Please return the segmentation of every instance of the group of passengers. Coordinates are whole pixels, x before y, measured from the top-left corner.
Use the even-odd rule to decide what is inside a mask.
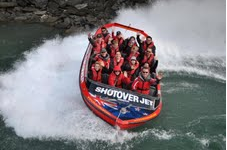
[[[156,86],[162,78],[162,74],[156,74],[156,69],[158,65],[158,60],[156,56],[155,50],[156,50],[152,37],[148,36],[142,40],[140,38],[141,33],[137,33],[136,39],[134,36],[125,39],[120,31],[117,31],[115,36],[114,29],[113,27],[111,35],[108,31],[107,28],[103,27],[101,29],[101,33],[93,37],[89,32],[88,39],[93,47],[91,57],[89,68],[90,66],[88,77],[93,80],[99,82],[105,83],[115,87],[129,89],[144,94],[150,94],[150,86]]]

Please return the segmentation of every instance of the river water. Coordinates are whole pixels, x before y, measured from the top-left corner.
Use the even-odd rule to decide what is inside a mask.
[[[60,36],[61,31],[48,27],[36,24],[0,24],[0,150],[7,150],[38,150],[49,149],[62,150],[89,149],[93,150],[104,149],[162,150],[166,149],[175,150],[222,150],[226,149],[226,53],[225,4],[225,0],[213,1],[209,0],[193,1],[185,1],[172,0],[158,2],[152,6],[141,7],[134,9],[123,9],[119,11],[119,16],[112,21],[140,28],[152,36],[157,48],[157,55],[159,59],[159,70],[165,71],[162,83],[163,109],[157,118],[138,128],[127,131],[120,131],[110,126],[92,113],[85,105],[80,95],[78,80],[79,71],[82,58],[88,44],[86,33],[65,37]],[[123,34],[128,35],[129,31],[122,31]]]

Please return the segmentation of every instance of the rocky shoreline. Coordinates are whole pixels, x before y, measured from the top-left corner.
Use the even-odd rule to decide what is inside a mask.
[[[13,22],[36,23],[43,23],[57,28],[64,29],[66,33],[79,32],[85,31],[104,24],[107,23],[115,17],[117,16],[117,12],[120,8],[125,7],[125,8],[138,6],[139,5],[146,5],[155,1],[156,0],[107,0],[109,1],[101,0],[94,1],[88,0],[0,0],[0,22]]]

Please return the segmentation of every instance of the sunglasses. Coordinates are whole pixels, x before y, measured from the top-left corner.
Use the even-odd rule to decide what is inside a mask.
[[[102,30],[102,32],[105,32],[107,30]]]

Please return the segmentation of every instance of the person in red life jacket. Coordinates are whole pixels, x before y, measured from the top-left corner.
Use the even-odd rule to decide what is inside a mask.
[[[156,72],[156,69],[158,65],[158,61],[157,56],[154,56],[153,52],[152,54],[152,49],[148,47],[146,51],[145,50],[145,54],[142,53],[141,58],[142,56],[141,65],[141,66],[145,64],[146,63],[148,63],[150,68],[151,68],[151,73]]]
[[[131,57],[136,56],[134,57],[139,58],[140,53],[138,52],[139,48],[137,46],[133,46],[131,49],[131,52],[126,56],[126,60],[129,61],[131,60]]]
[[[140,47],[142,47],[143,50],[146,51],[148,47],[152,49],[152,53],[153,53],[155,57],[156,54],[156,48],[153,41],[151,36],[147,36],[146,39],[147,40],[141,40],[140,37],[141,34],[139,33],[137,33],[137,42],[139,43]]]
[[[119,66],[115,66],[113,71],[109,76],[108,83],[110,86],[119,87],[117,88],[122,88],[124,84],[125,85],[128,85],[130,82],[130,80],[127,76],[127,74],[123,74],[120,67]]]
[[[126,58],[127,58],[127,55],[128,57],[131,52],[131,50],[133,46],[137,46],[135,39],[135,38],[136,37],[132,36],[129,38],[125,39],[125,40],[120,48],[120,49],[122,52],[123,57]]]
[[[102,31],[103,40],[106,42],[104,43],[108,43],[109,39],[111,36],[108,31],[106,27],[101,27],[101,33]]]
[[[120,51],[118,51],[113,59],[111,59],[110,64],[110,69],[109,69],[111,74],[111,72],[112,72],[114,67],[117,66],[119,66],[121,68],[124,62],[124,58],[122,56]]]
[[[102,40],[102,35],[101,34],[97,34],[97,36],[93,38],[92,37],[91,33],[88,34],[88,39],[91,44],[93,47],[93,54],[95,54],[95,55],[100,53],[102,51],[100,50],[106,47],[106,45],[103,39]]]
[[[148,95],[150,94],[150,86],[157,85],[160,81],[163,78],[161,77],[163,76],[159,75],[154,79],[155,78],[151,78],[151,76],[149,72],[149,68],[147,68],[143,67],[139,75],[134,81],[132,84],[132,90],[134,91],[138,91],[136,92]]]
[[[138,75],[139,69],[139,63],[136,58],[137,57],[133,56],[130,61],[125,63],[122,67],[122,70],[126,71],[128,77],[128,79],[129,77],[132,82],[136,77]]]
[[[113,39],[118,41],[119,45],[120,48],[122,44],[123,44],[124,40],[122,33],[119,31],[116,32],[116,37],[114,33],[114,28],[112,28],[112,37]]]
[[[106,50],[107,48],[108,53],[109,53],[111,58],[114,58],[117,51],[118,52],[119,51],[119,47],[118,42],[117,40],[114,40],[110,42],[109,40]]]
[[[98,82],[102,82],[102,74],[103,72],[102,67],[99,61],[96,61],[94,65],[92,66],[90,71],[89,72],[88,77],[94,81]]]
[[[106,49],[104,47],[101,51],[101,53],[95,56],[96,57],[92,60],[95,61],[99,61],[100,63],[103,68],[104,73],[108,73],[109,72],[110,58],[109,54],[108,54]]]
[[[141,65],[142,65],[147,62],[148,63],[150,64],[148,65],[152,65],[154,62],[154,54],[152,53],[152,49],[148,47],[146,51],[143,53],[140,54],[143,55],[143,59],[141,61]]]

